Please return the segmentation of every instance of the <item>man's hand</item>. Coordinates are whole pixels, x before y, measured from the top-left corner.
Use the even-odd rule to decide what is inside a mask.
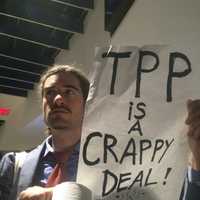
[[[192,168],[196,170],[200,171],[200,100],[190,100],[190,98],[187,102],[187,105],[188,115],[185,122],[188,126],[188,131],[187,133],[189,145],[192,153],[191,164]]]
[[[54,188],[45,188],[37,186],[32,186],[34,187],[30,187],[25,190],[21,192],[18,199],[21,200],[50,200],[52,199],[53,189]]]

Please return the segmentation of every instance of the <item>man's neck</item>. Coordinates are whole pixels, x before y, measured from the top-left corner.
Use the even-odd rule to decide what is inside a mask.
[[[64,151],[69,149],[75,145],[80,141],[81,135],[81,130],[77,130],[69,131],[71,130],[66,130],[60,129],[62,130],[53,130],[51,131],[52,135],[52,145],[55,151]]]

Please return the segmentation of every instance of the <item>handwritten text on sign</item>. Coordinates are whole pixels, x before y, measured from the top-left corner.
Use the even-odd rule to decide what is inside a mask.
[[[171,102],[172,100],[172,82],[173,78],[179,78],[183,77],[187,75],[191,72],[191,65],[190,61],[187,56],[180,52],[171,52],[169,56],[169,70],[167,84],[166,90],[167,102]],[[136,98],[140,97],[140,89],[142,73],[149,73],[157,69],[159,65],[159,58],[157,54],[153,52],[149,51],[139,51],[139,59],[137,67],[137,76],[136,87],[135,96]],[[108,53],[110,54],[106,53],[102,54],[102,57],[113,57],[114,59],[113,68],[113,72],[111,81],[110,92],[111,95],[115,94],[115,82],[117,73],[118,63],[119,59],[123,59],[128,58],[131,56],[131,52],[119,52],[121,53],[113,52]],[[145,69],[143,68],[142,63],[145,56],[150,56],[154,58],[155,62],[154,66],[151,67],[153,68]],[[181,59],[184,60],[188,67],[182,71],[178,72],[174,71],[175,65],[177,59]]]
[[[125,144],[120,155],[116,154],[114,149],[118,142],[117,138],[113,135],[107,134],[108,133],[93,132],[88,135],[84,144],[83,149],[83,159],[85,164],[89,166],[94,166],[99,164],[100,162],[107,163],[108,159],[108,155],[111,155],[112,161],[123,165],[123,161],[127,159],[131,159],[133,165],[137,164],[142,165],[144,154],[147,153],[149,154],[150,149],[152,153],[149,157],[149,162],[155,162],[160,163],[170,147],[171,147],[174,141],[174,138],[167,140],[160,138],[153,141],[149,139],[141,139],[138,145],[132,136],[126,145]],[[122,173],[118,176],[111,171],[107,169],[102,172],[104,177],[102,189],[102,196],[106,196],[112,192],[116,189],[116,192],[120,192],[124,190],[130,189],[137,184],[141,187],[145,187],[154,184],[158,184],[157,180],[151,180],[152,168],[149,168],[148,172],[145,172],[142,170],[133,178],[131,172]],[[137,108],[141,111],[141,115],[135,115],[136,121],[133,125],[128,132],[128,134],[133,134],[138,133],[142,138],[143,134],[142,127],[140,122],[145,116],[145,112],[144,107],[146,106],[143,102],[137,103]],[[100,156],[93,160],[90,159],[87,154],[87,150],[89,145],[92,140],[96,140],[97,143],[102,144],[101,148],[103,149],[103,155]],[[114,180],[113,184],[111,188],[107,188],[107,183],[109,178],[111,178]],[[172,168],[168,167],[165,174],[164,179],[168,179],[167,178]],[[128,118],[130,120],[130,115],[132,108],[133,104],[131,101],[130,106],[131,106],[129,111]],[[124,182],[130,182],[130,185],[125,187],[123,185]],[[165,185],[167,181],[163,180],[163,185]],[[102,157],[102,160],[99,158]]]
[[[173,147],[176,142],[174,136],[162,137],[162,134],[153,138],[149,138],[149,133],[143,129],[146,125],[144,124],[145,118],[151,114],[147,112],[149,104],[149,101],[138,99],[143,97],[143,90],[141,90],[142,82],[142,78],[148,73],[152,73],[158,69],[160,64],[160,60],[159,55],[152,51],[146,51],[138,50],[138,58],[135,85],[135,94],[129,99],[127,101],[126,114],[122,116],[126,118],[127,124],[121,126],[126,126],[126,132],[120,133],[128,138],[122,145],[120,142],[119,133],[115,134],[112,128],[112,134],[107,131],[102,131],[98,128],[94,131],[89,133],[85,139],[82,150],[82,160],[86,166],[96,167],[103,163],[104,165],[112,163],[123,166],[128,159],[130,164],[130,171],[125,171],[115,172],[115,169],[105,167],[101,172],[103,179],[101,187],[101,196],[106,197],[115,192],[117,193],[131,190],[135,187],[146,187],[154,185],[161,185],[166,186],[168,178],[173,171],[173,167],[169,162],[169,165],[164,167],[162,178],[156,176],[157,170],[152,167],[156,164],[160,165]],[[173,86],[174,88],[173,80],[176,78],[183,78],[189,75],[192,71],[190,59],[185,54],[176,51],[168,53],[168,72],[166,75],[166,86],[162,86],[162,88],[166,88],[166,103],[173,103]],[[119,76],[118,71],[118,66],[121,59],[127,59],[131,57],[132,51],[115,52],[113,51],[108,53],[106,52],[102,53],[102,58],[113,58],[112,73],[110,77],[110,88],[109,95],[115,95],[116,87],[116,77]],[[96,157],[91,157],[89,152],[93,150],[90,147],[93,143],[98,144],[98,148],[102,149],[101,153],[94,156]],[[147,57],[151,57],[154,61],[153,65],[149,65],[148,68],[143,66],[143,60]],[[142,168],[133,173],[132,166],[143,166],[144,163],[149,163],[149,167]],[[179,62],[184,63],[181,69],[175,65]],[[128,123],[132,125],[127,126]],[[117,133],[120,130],[116,130]],[[159,135],[157,132],[155,135]]]

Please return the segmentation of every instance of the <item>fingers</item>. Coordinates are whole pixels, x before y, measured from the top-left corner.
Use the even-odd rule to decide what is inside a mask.
[[[19,200],[51,200],[52,196],[52,188],[45,188],[37,186],[32,186],[34,187],[30,187],[20,193],[19,198]]]
[[[53,187],[48,187],[50,188],[46,188],[45,196],[45,200],[52,200],[53,192]]]

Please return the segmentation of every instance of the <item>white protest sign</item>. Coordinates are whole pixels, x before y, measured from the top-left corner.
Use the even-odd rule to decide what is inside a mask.
[[[79,165],[78,182],[90,188],[94,193],[96,199],[116,199],[159,200],[178,199],[184,179],[187,160],[187,147],[184,132],[184,120],[186,113],[186,100],[191,97],[198,97],[197,81],[199,81],[200,69],[195,68],[191,63],[193,58],[191,53],[182,48],[173,48],[169,46],[159,45],[148,45],[141,48],[130,46],[123,47],[101,48],[96,49],[94,65],[91,81],[91,87],[88,105],[88,109],[85,118],[81,146]]]

